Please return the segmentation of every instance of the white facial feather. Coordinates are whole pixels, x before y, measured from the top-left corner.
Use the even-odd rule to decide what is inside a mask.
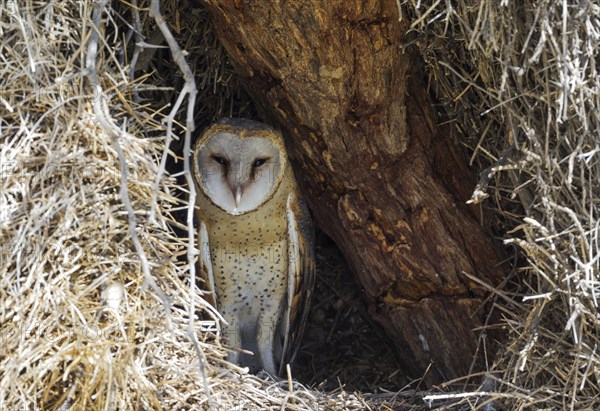
[[[222,132],[209,137],[199,150],[198,157],[200,176],[208,197],[217,205],[232,215],[238,215],[253,210],[263,203],[276,190],[276,183],[280,181],[281,165],[279,150],[269,139],[261,137],[248,137],[241,139],[236,135],[228,132]]]

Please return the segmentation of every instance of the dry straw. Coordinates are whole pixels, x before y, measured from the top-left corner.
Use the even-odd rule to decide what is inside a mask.
[[[503,330],[508,340],[489,372],[481,393],[428,397],[433,405],[467,405],[502,404],[508,409],[600,409],[599,374],[600,370],[598,298],[600,294],[598,229],[599,225],[600,131],[600,5],[594,1],[541,0],[537,1],[492,0],[444,1],[426,2],[411,0],[407,2],[414,35],[413,40],[421,50],[430,69],[430,87],[455,125],[462,142],[472,150],[472,161],[483,170],[472,200],[492,206],[499,221],[497,228],[507,244],[514,245],[524,258],[516,261],[515,287],[498,294],[497,307],[503,318]]]
[[[0,409],[84,409],[341,410],[390,409],[412,401],[412,408],[600,409],[598,338],[598,180],[600,77],[597,71],[600,36],[600,7],[592,1],[401,1],[404,16],[414,22],[406,41],[420,48],[429,67],[431,94],[437,98],[482,175],[473,199],[495,210],[494,229],[524,257],[515,260],[515,272],[503,290],[495,290],[502,329],[508,339],[478,391],[366,395],[308,390],[296,382],[276,382],[251,375],[224,360],[225,350],[209,329],[219,316],[207,306],[194,280],[193,261],[195,257],[192,215],[187,198],[194,199],[187,163],[192,126],[225,114],[250,112],[202,12],[187,21],[178,14],[179,2],[155,2],[59,1],[7,1],[0,3],[0,386]],[[181,181],[167,171],[167,162],[183,162]],[[173,72],[159,70],[164,60],[176,61]],[[180,147],[184,158],[172,155]]]
[[[258,410],[267,409],[365,409],[365,401],[345,393],[329,397],[287,383],[260,379],[224,361],[225,351],[208,330],[219,316],[207,306],[193,280],[194,236],[176,236],[174,226],[193,232],[190,206],[181,199],[190,196],[165,169],[170,141],[181,137],[188,155],[195,100],[195,83],[182,51],[178,47],[155,1],[152,9],[102,1],[7,1],[0,4],[0,131],[1,135],[0,156],[0,409],[91,410],[166,409]],[[179,90],[165,89],[165,84],[152,85],[130,67],[134,55],[141,64],[151,47],[142,28],[143,21],[161,31],[186,83]],[[163,92],[178,93],[173,106],[153,110],[144,97]],[[122,40],[134,35],[140,49],[128,50]],[[172,216],[181,210],[189,216],[183,226]],[[180,107],[189,114],[179,118]],[[186,121],[185,128],[176,122],[181,118]]]

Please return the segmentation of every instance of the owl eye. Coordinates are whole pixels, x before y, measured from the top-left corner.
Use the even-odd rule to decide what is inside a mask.
[[[253,167],[259,167],[265,164],[268,160],[269,159],[263,158],[258,158],[260,159],[256,159],[253,163]]]
[[[221,165],[226,166],[228,165],[228,160],[220,156],[215,155],[211,157],[215,160],[215,161]]]

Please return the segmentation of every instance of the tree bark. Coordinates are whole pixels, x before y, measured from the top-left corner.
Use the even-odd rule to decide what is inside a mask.
[[[468,372],[476,349],[477,335],[473,330],[481,325],[486,313],[482,308],[486,292],[463,273],[469,274],[491,284],[497,284],[503,275],[497,249],[477,222],[476,210],[464,206],[475,183],[465,163],[454,146],[449,126],[438,126],[427,96],[421,59],[414,51],[404,49],[402,40],[409,23],[399,18],[398,3],[394,0],[331,0],[283,1],[205,0],[219,37],[236,69],[264,117],[282,128],[298,180],[320,226],[340,247],[362,285],[371,313],[394,340],[407,377],[420,378],[431,364],[425,378],[429,384],[464,375]]]

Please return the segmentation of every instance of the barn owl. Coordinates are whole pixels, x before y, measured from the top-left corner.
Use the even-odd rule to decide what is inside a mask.
[[[262,368],[272,375],[281,375],[284,366],[293,361],[302,335],[315,278],[315,270],[313,230],[307,207],[302,199],[287,156],[281,134],[268,125],[247,119],[224,118],[211,126],[201,135],[194,147],[194,177],[198,191],[196,216],[199,224],[200,272],[211,295],[213,303],[225,319],[224,332],[234,350],[228,354],[228,360],[248,367],[254,371]],[[254,355],[245,354],[241,350],[254,352]]]

